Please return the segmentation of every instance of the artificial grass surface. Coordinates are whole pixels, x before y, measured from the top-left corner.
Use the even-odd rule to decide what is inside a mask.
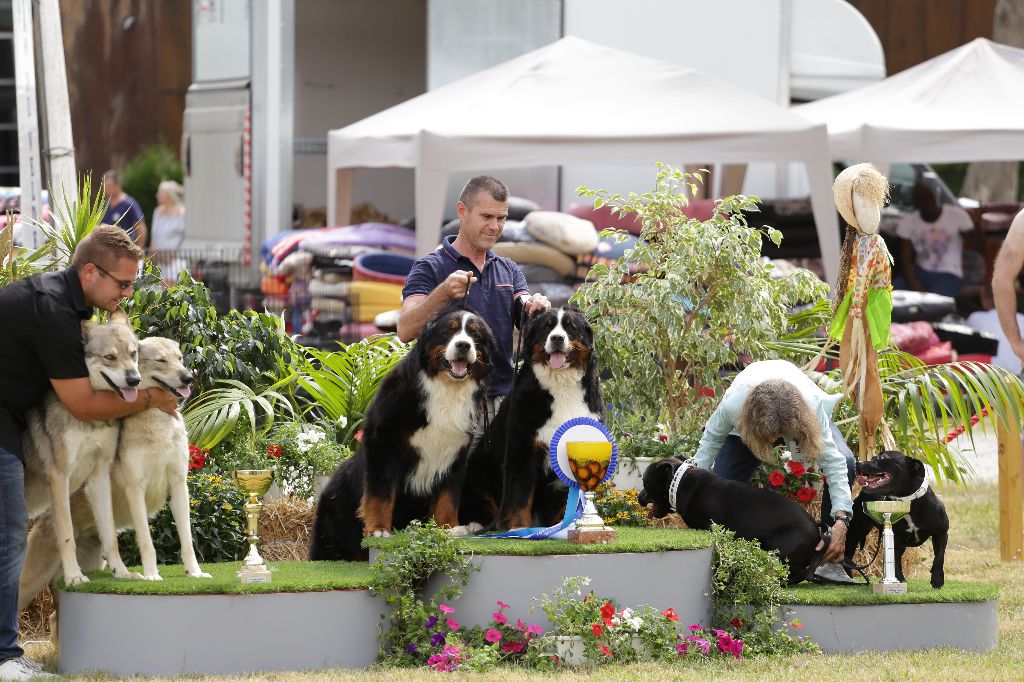
[[[522,556],[585,554],[640,553],[703,549],[711,546],[711,535],[705,531],[692,530],[621,527],[616,527],[617,536],[614,543],[606,545],[580,545],[561,540],[527,540],[478,537],[458,538],[460,545],[467,551],[477,555],[499,555]],[[386,538],[368,538],[363,541],[363,547],[385,550],[399,541],[395,536]]]
[[[864,605],[897,604],[953,603],[982,602],[998,598],[999,588],[988,583],[947,580],[941,589],[933,589],[926,578],[912,579],[908,579],[908,590],[906,594],[885,596],[875,594],[870,587],[862,585],[854,586],[817,585],[805,583],[786,589],[781,603],[792,605],[848,606]]]
[[[325,562],[279,561],[269,563],[272,572],[272,583],[239,584],[236,573],[242,562],[202,564],[202,569],[213,576],[208,579],[186,577],[182,565],[159,566],[162,581],[114,579],[108,571],[89,573],[90,582],[72,587],[61,586],[65,590],[79,592],[136,595],[244,594],[261,593],[325,591],[369,588],[370,572],[367,562]],[[141,572],[140,567],[133,567],[129,570]]]

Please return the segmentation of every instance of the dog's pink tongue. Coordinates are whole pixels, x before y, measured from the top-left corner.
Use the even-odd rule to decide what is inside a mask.
[[[177,389],[176,391],[181,398],[186,398],[190,396],[191,392],[190,387],[186,385]]]
[[[125,388],[120,391],[125,401],[132,402],[137,398],[138,394],[138,390],[135,388]]]
[[[866,484],[866,479],[863,475],[859,475],[856,480],[857,484],[863,486]]]
[[[566,355],[563,353],[557,352],[550,354],[548,362],[550,367],[557,369],[562,367],[565,363],[566,359]]]
[[[464,361],[451,361],[450,364],[452,372],[455,376],[461,377],[466,375],[468,364]]]

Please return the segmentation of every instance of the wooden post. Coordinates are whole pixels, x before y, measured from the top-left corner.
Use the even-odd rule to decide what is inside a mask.
[[[351,223],[354,169],[350,168],[333,169],[335,174],[334,211],[333,219],[329,224],[333,226],[345,226]]]
[[[997,420],[996,425],[998,437],[999,514],[1000,554],[1003,561],[1024,560],[1024,491],[1024,481],[1022,477],[1022,451],[1020,424],[1006,424]]]

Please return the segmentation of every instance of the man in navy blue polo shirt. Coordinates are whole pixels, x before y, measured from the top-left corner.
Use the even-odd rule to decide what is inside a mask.
[[[519,266],[509,258],[497,256],[489,250],[501,236],[508,213],[508,188],[499,180],[490,176],[476,176],[465,185],[457,205],[460,228],[457,237],[446,237],[438,249],[416,261],[403,288],[403,305],[398,324],[398,335],[405,342],[417,337],[427,321],[452,302],[465,298],[469,286],[468,305],[483,317],[492,329],[498,348],[492,369],[490,398],[499,398],[510,393],[512,380],[512,334],[521,310],[525,308],[527,314],[548,309],[551,303],[541,294],[530,295],[526,280]],[[492,412],[497,403],[491,399],[489,408]]]
[[[132,402],[123,401],[112,391],[94,391],[88,376],[82,342],[81,321],[92,317],[94,306],[111,312],[131,293],[143,252],[121,228],[102,224],[81,240],[68,269],[34,275],[0,288],[0,405],[0,682],[47,676],[37,664],[24,657],[18,642],[18,588],[27,539],[27,510],[24,495],[24,470],[21,443],[27,412],[40,403],[51,389],[77,419],[85,421],[118,418],[155,406],[173,415],[177,406],[176,396],[161,389],[146,389]]]
[[[127,231],[140,246],[145,247],[148,236],[148,229],[144,218],[144,214],[137,200],[123,191],[122,183],[119,172],[113,170],[107,170],[103,176],[105,194],[109,200],[108,207],[100,223],[118,226]]]

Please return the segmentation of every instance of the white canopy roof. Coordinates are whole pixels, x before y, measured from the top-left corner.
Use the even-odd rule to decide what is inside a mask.
[[[424,94],[351,125],[328,133],[329,208],[331,221],[347,184],[338,177],[339,170],[360,167],[415,167],[417,253],[427,253],[438,244],[448,177],[451,171],[567,164],[640,165],[662,161],[670,163],[744,163],[754,161],[800,161],[806,165],[825,270],[831,281],[836,276],[839,259],[839,234],[831,191],[832,179],[824,125],[810,123],[784,108],[694,70],[631,54],[569,36],[549,45]]]
[[[1024,51],[979,37],[971,42],[876,83],[853,91],[792,108],[795,112],[813,121],[827,123],[832,157],[838,160],[889,162],[954,162],[976,160],[1024,160]]]

